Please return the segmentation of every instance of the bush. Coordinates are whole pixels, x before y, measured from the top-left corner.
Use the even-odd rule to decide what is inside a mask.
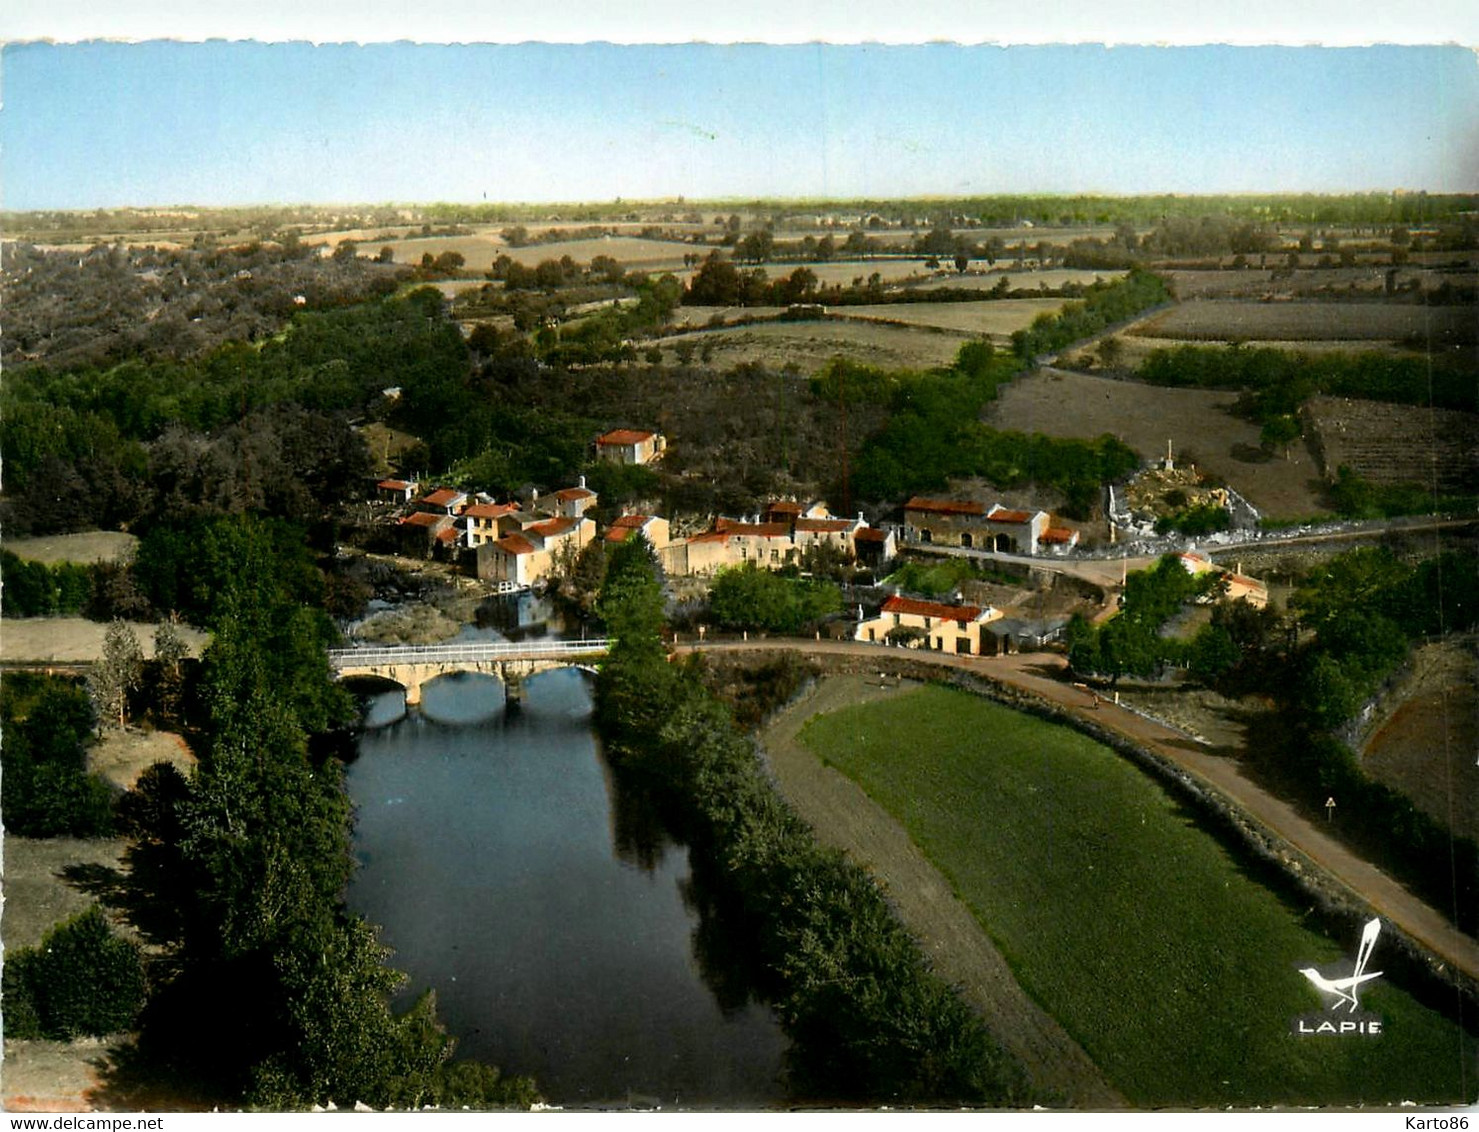
[[[4,992],[6,1037],[67,1041],[84,1036],[100,1037],[130,1029],[144,1001],[146,984],[139,945],[116,935],[96,905],[47,932],[38,948],[23,949],[8,957],[4,967]]]

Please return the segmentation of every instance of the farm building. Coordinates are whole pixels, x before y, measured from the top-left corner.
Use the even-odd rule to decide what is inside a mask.
[[[1001,618],[1001,613],[994,608],[933,602],[896,595],[885,601],[878,617],[860,622],[854,634],[855,640],[897,644],[961,655],[994,655],[998,650],[997,639],[986,626]]]
[[[596,439],[596,448],[598,457],[609,462],[627,465],[644,465],[657,458],[666,449],[666,440],[661,434],[650,431],[630,429],[617,429],[606,433]]]
[[[554,510],[559,516],[571,518],[580,518],[597,503],[598,494],[586,487],[585,476],[580,476],[577,486],[561,489],[553,493]]]
[[[928,545],[954,546],[1032,555],[1039,553],[1041,539],[1049,524],[1047,512],[1008,509],[997,503],[989,506],[978,500],[933,499],[914,496],[905,505],[905,540]]]

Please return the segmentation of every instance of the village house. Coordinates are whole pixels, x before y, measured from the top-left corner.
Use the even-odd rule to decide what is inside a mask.
[[[711,575],[722,567],[752,562],[767,569],[795,562],[797,552],[790,525],[783,522],[744,522],[721,518],[716,520],[712,530],[689,537],[683,572],[703,576]]]
[[[902,645],[961,655],[994,655],[998,649],[997,639],[986,626],[1002,617],[1001,613],[993,608],[935,602],[895,595],[885,602],[878,617],[860,622],[854,634],[855,640]]]
[[[1039,554],[1042,537],[1049,528],[1049,517],[1046,512],[1009,509],[998,503],[989,507],[982,501],[913,497],[905,505],[905,540],[927,545],[953,546],[1027,555]]]
[[[502,534],[497,539],[480,543],[475,554],[478,579],[513,588],[528,588],[552,575],[566,560],[571,561],[595,536],[595,522],[587,517],[575,518],[511,510],[496,521]]]
[[[450,488],[438,488],[415,501],[415,507],[420,511],[439,513],[454,517],[460,515],[470,502],[467,493]]]
[[[587,488],[584,476],[580,476],[577,486],[557,490],[552,496],[555,515],[568,518],[580,518],[596,504],[598,497],[597,493]]]
[[[402,542],[406,553],[427,554],[438,547],[450,549],[458,544],[461,534],[453,517],[447,514],[433,511],[415,511],[399,520],[398,528],[402,535]]]
[[[465,527],[466,546],[474,549],[486,542],[496,541],[501,535],[497,522],[505,516],[520,510],[520,505],[516,501],[507,503],[479,503],[469,507],[463,512],[462,517]]]
[[[896,536],[892,530],[869,527],[864,527],[854,535],[854,551],[858,564],[878,572],[897,556]]]
[[[376,486],[376,497],[382,501],[400,504],[410,503],[418,487],[417,482],[397,479],[385,479],[378,482]]]
[[[597,456],[604,461],[627,465],[644,465],[657,458],[665,450],[666,440],[661,434],[650,431],[630,429],[616,429],[602,435],[596,439]]]
[[[860,513],[856,519],[844,519],[828,517],[797,517],[792,526],[794,541],[798,550],[802,552],[810,548],[827,545],[850,557],[856,557],[855,542],[857,534],[867,526]]]
[[[1254,608],[1263,609],[1268,605],[1268,586],[1261,581],[1242,574],[1240,569],[1233,571],[1223,570],[1204,556],[1190,552],[1183,552],[1177,556],[1183,568],[1195,576],[1215,571],[1220,574],[1221,590],[1208,600],[1226,599],[1231,600],[1246,599]]]
[[[667,547],[671,541],[668,520],[660,516],[644,515],[623,515],[614,520],[605,531],[604,540],[609,543],[620,543],[637,534],[642,535],[657,552]]]

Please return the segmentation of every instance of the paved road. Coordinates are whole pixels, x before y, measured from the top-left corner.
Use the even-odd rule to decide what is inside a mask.
[[[1083,718],[1115,730],[1174,762],[1231,801],[1266,829],[1280,837],[1422,947],[1471,978],[1479,981],[1479,942],[1458,930],[1441,914],[1276,797],[1245,776],[1236,761],[1213,754],[1184,734],[1109,703],[1065,682],[1066,659],[1054,653],[1031,653],[992,658],[961,657],[921,650],[909,650],[907,659],[957,668],[1031,692]],[[784,649],[806,652],[878,657],[887,654],[884,647],[865,643],[773,638],[748,642],[704,644],[710,651]]]

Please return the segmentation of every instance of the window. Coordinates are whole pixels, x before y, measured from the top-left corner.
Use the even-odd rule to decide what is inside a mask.
[[[920,541],[927,544],[932,542],[932,531],[928,528],[922,528],[920,531]]]
[[[867,638],[870,642],[875,641],[875,629],[870,627],[867,631]]]

